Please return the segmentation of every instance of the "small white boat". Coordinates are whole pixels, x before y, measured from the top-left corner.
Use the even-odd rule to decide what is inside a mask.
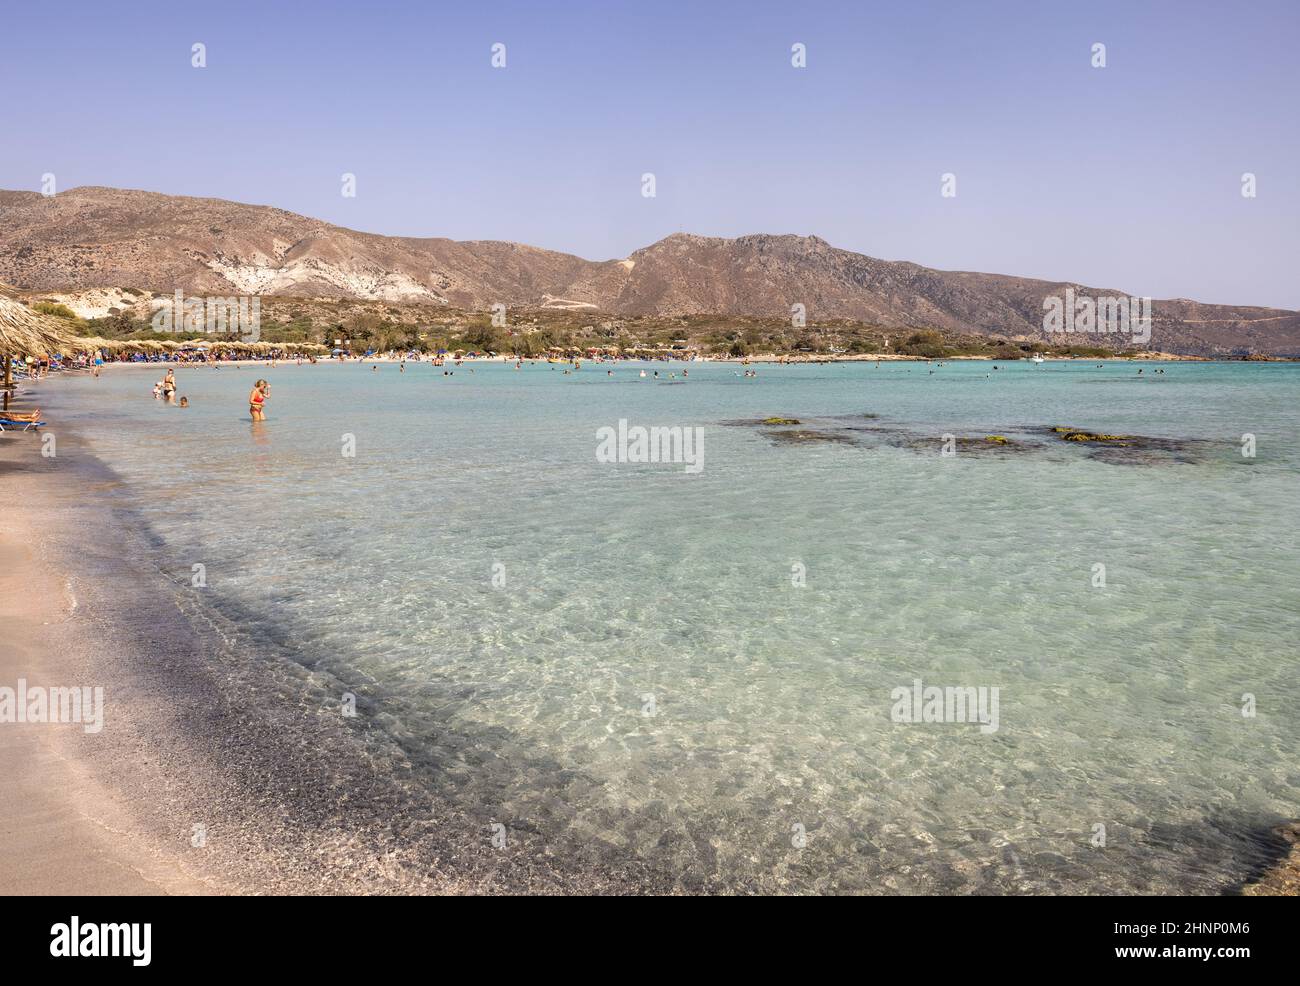
[[[1031,361],[1036,364],[1040,364],[1045,362],[1044,358],[1037,354],[1035,354],[1031,357]]]

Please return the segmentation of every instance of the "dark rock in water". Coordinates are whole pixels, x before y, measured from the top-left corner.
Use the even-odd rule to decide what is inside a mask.
[[[1069,431],[1059,434],[1064,441],[1093,443],[1103,442],[1112,443],[1123,443],[1134,436],[1116,435],[1078,431]]]
[[[1153,444],[1127,442],[1111,445],[1098,445],[1091,448],[1088,457],[1104,462],[1117,465],[1152,466],[1178,464],[1195,464],[1202,461],[1201,456],[1183,447],[1169,447],[1161,443]]]
[[[955,436],[954,445],[958,455],[973,454],[1019,453],[1040,450],[1044,447],[1038,443],[1027,443],[1014,440],[1002,435],[990,435],[982,437]],[[936,453],[943,448],[943,439],[932,435],[920,436],[912,434],[897,439],[892,443],[898,447],[926,453]]]
[[[767,437],[778,444],[793,444],[797,445],[823,442],[827,443],[856,444],[852,436],[841,432],[816,431],[805,429],[796,429],[769,432]]]
[[[1063,440],[1067,441],[1088,443],[1095,442],[1119,442],[1126,441],[1134,437],[1126,435],[1112,435],[1069,426],[1052,426],[1048,430]]]
[[[957,437],[956,444],[959,453],[969,452],[984,453],[988,452],[995,453],[1024,452],[1036,449],[1041,449],[1042,445],[1019,442],[1001,435],[989,435],[982,438]]]
[[[1205,448],[1211,443],[1202,440],[1165,438],[1139,435],[1114,435],[1066,426],[1052,426],[1047,431],[1064,441],[1088,446],[1090,458],[1118,465],[1165,465],[1173,463],[1195,463],[1203,461]]]
[[[780,417],[732,419],[722,420],[718,424],[731,427],[757,427],[791,425],[799,425],[803,423],[800,419]]]

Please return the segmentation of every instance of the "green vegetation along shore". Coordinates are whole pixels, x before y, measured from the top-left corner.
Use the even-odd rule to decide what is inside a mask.
[[[1033,357],[1115,358],[1150,354],[1136,349],[1085,344],[1053,344],[1043,340],[947,332],[932,328],[893,329],[851,320],[810,321],[801,327],[782,319],[741,316],[618,316],[573,309],[517,309],[495,317],[491,312],[458,311],[440,307],[342,299],[270,297],[262,297],[261,340],[273,343],[312,343],[343,346],[353,351],[479,351],[531,357],[557,353],[614,352],[626,355],[676,353],[722,357],[850,358],[883,355],[920,359],[985,358],[1009,361]],[[132,341],[178,339],[178,334],[156,331],[137,306],[113,310],[100,318],[79,318],[66,304],[37,298],[30,303],[35,310],[67,320],[71,331],[80,336]]]

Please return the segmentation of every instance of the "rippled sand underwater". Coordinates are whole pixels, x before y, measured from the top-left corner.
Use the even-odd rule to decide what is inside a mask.
[[[1300,366],[1269,364],[1145,364],[1002,364],[758,366],[754,380],[725,364],[667,364],[616,366],[474,366],[447,376],[425,364],[179,369],[190,409],[164,408],[150,398],[156,366],[60,382],[49,403],[121,477],[122,507],[146,515],[160,566],[182,581],[204,564],[203,604],[237,615],[246,632],[357,694],[359,711],[400,743],[423,787],[452,797],[491,824],[542,835],[559,855],[646,862],[681,889],[911,893],[1214,893],[1241,883],[1276,852],[1267,830],[1300,814],[1296,661],[1300,643]],[[597,461],[598,428],[642,425],[703,429],[703,465]],[[924,685],[998,689],[997,730],[971,722],[896,722],[894,689]],[[246,420],[245,391],[261,375],[273,382],[266,424]],[[1066,441],[1053,427],[1136,438],[1106,442]]]

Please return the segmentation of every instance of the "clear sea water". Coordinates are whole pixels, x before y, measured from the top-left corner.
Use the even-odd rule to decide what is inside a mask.
[[[1238,885],[1268,859],[1268,828],[1300,815],[1300,517],[1300,365],[1260,365],[1094,363],[769,365],[747,380],[733,364],[645,364],[616,366],[480,365],[447,375],[427,364],[180,368],[184,411],[150,398],[159,367],[121,368],[44,387],[52,416],[76,429],[125,482],[113,495],[148,513],[161,567],[185,582],[195,561],[207,566],[206,599],[352,691],[420,768],[421,784],[489,818],[540,833],[564,852],[646,862],[685,889],[900,893],[1212,893]],[[619,423],[702,427],[705,466],[598,463],[596,430]],[[927,685],[999,688],[998,731],[970,724],[893,722],[891,691],[920,679]],[[1110,451],[1064,442],[1044,429],[1055,424],[1179,441]],[[244,398],[257,376],[273,382],[267,423],[250,424]],[[942,456],[943,434],[977,440]],[[801,419],[785,428],[754,423],[772,415]],[[1255,458],[1240,454],[1245,433],[1255,435]]]

